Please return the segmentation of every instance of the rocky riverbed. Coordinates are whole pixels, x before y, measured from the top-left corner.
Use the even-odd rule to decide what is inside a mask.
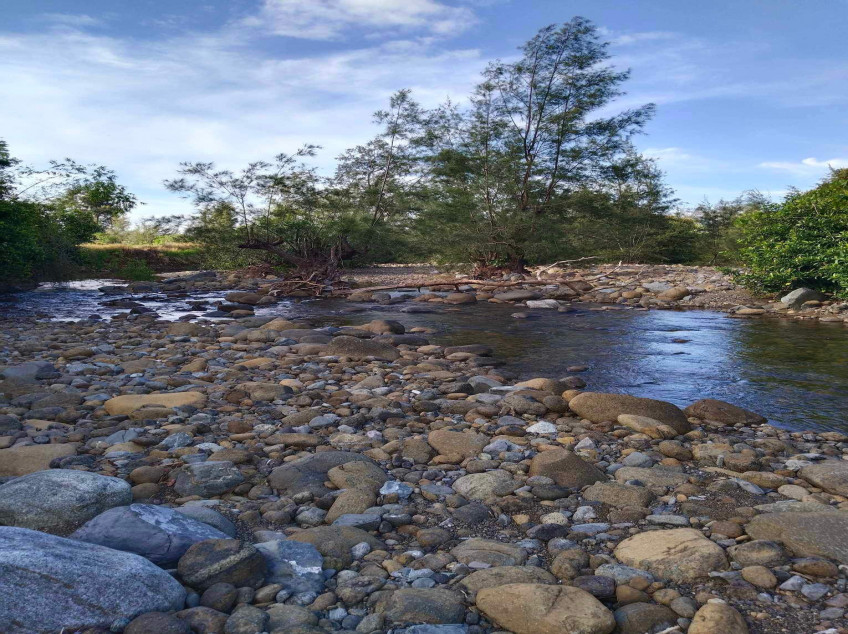
[[[21,318],[0,321],[0,632],[253,633],[339,632],[428,634],[669,632],[710,633],[847,632],[848,580],[848,437],[838,433],[790,432],[772,427],[761,416],[720,401],[700,400],[682,409],[662,401],[590,391],[576,366],[563,376],[543,376],[517,383],[484,344],[444,347],[430,343],[427,330],[384,319],[343,328],[317,328],[241,308],[243,318],[215,323],[166,322],[144,312],[66,324]]]

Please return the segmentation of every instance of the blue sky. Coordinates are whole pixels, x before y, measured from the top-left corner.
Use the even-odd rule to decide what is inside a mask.
[[[107,164],[146,203],[134,216],[188,212],[189,204],[164,190],[161,180],[173,176],[180,160],[210,160],[232,168],[313,142],[323,146],[316,165],[329,174],[339,152],[374,135],[369,116],[397,89],[408,86],[425,105],[465,98],[488,59],[514,57],[518,46],[543,26],[581,15],[595,21],[611,44],[614,64],[633,69],[620,108],[654,101],[658,112],[636,143],[644,153],[656,157],[680,199],[688,203],[732,197],[749,188],[780,196],[789,186],[810,187],[827,173],[828,165],[848,167],[848,0],[512,0],[133,0],[3,0],[0,11],[0,131],[15,155],[35,165],[60,157]]]

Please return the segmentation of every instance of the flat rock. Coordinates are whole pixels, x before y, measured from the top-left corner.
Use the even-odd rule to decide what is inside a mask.
[[[802,468],[799,473],[800,477],[815,486],[835,495],[848,496],[848,461],[844,460],[825,460]]]
[[[692,430],[685,413],[673,404],[663,401],[620,394],[592,392],[583,392],[569,401],[569,408],[580,416],[593,422],[617,421],[619,414],[630,414],[650,418],[661,422],[673,428],[680,434],[687,433]]]
[[[755,540],[767,540],[781,542],[794,554],[801,557],[818,556],[835,560],[843,564],[848,564],[848,512],[829,512],[767,513],[755,516],[745,527],[747,533]]]
[[[217,583],[229,583],[237,587],[247,587],[258,588],[263,584],[267,569],[264,556],[250,543],[243,543],[236,539],[210,539],[194,543],[179,560],[177,569],[184,582],[194,588],[204,590]]]
[[[584,500],[600,502],[615,507],[648,507],[655,497],[648,488],[622,484],[617,482],[604,482],[593,484],[582,493]]]
[[[763,416],[726,402],[714,399],[702,399],[690,405],[683,410],[687,416],[701,419],[705,421],[722,423],[726,425],[758,425],[766,423],[767,419]]]
[[[456,480],[452,485],[455,491],[469,499],[480,500],[486,500],[499,494],[505,495],[519,488],[520,484],[512,478],[512,474],[506,471],[498,469],[481,473],[465,475]]]
[[[463,458],[467,458],[477,456],[489,442],[489,438],[485,435],[474,433],[460,432],[441,429],[432,431],[428,434],[427,443],[442,455],[458,454]]]
[[[585,486],[600,481],[607,481],[606,475],[593,465],[567,449],[554,449],[539,453],[532,459],[528,474],[532,476],[545,476],[554,480],[557,485],[575,489],[580,489]]]
[[[209,539],[229,538],[227,534],[215,528],[168,507],[144,504],[133,504],[107,510],[89,521],[70,536],[74,539],[137,554],[161,566],[172,566],[195,543]]]
[[[417,623],[440,624],[462,623],[464,621],[465,609],[461,595],[450,590],[438,588],[427,589],[409,588],[403,588],[390,593],[384,600],[378,602],[375,609],[378,613],[382,613],[388,621],[394,624],[412,624]]]
[[[656,577],[683,583],[691,582],[708,576],[709,572],[727,569],[728,563],[723,549],[707,538],[698,530],[686,528],[667,530],[649,531],[635,535],[623,541],[616,547],[614,554],[618,561],[632,567],[648,571]]]
[[[651,468],[637,467],[622,467],[615,472],[615,479],[619,482],[626,482],[632,480],[636,480],[643,483],[647,486],[672,487],[688,482],[688,476],[681,471],[665,468],[661,466],[656,466]]]
[[[303,542],[288,540],[275,540],[254,545],[265,559],[267,570],[265,584],[280,584],[291,593],[311,592],[318,593],[322,592],[324,587],[323,566],[323,557],[312,544]]]
[[[324,567],[340,570],[349,566],[353,559],[350,551],[355,545],[365,542],[373,549],[380,549],[386,547],[383,543],[362,529],[348,526],[320,526],[299,531],[290,536],[289,540],[311,544],[319,551],[324,558]]]
[[[49,469],[52,459],[75,455],[79,443],[66,443],[64,444],[48,444],[19,446],[0,450],[0,477],[21,476],[35,472]]]
[[[0,527],[0,631],[10,634],[31,634],[37,632],[73,631],[93,627],[108,629],[116,619],[130,619],[145,612],[166,612],[183,609],[186,594],[184,588],[168,573],[149,561],[137,555],[22,528]]]
[[[480,562],[495,566],[515,566],[525,564],[528,554],[525,549],[515,545],[482,538],[473,538],[462,542],[451,550],[450,554],[462,563]]]
[[[400,354],[395,347],[386,343],[346,336],[339,336],[334,338],[326,348],[327,354],[342,356],[357,360],[365,359],[369,357],[373,357],[381,360],[392,361],[399,358]]]
[[[615,611],[614,616],[617,625],[616,634],[643,634],[676,625],[678,615],[672,610],[666,606],[640,602],[636,602],[620,607]]]
[[[156,405],[171,408],[186,406],[203,407],[206,401],[206,396],[198,392],[186,391],[157,394],[131,395],[123,395],[107,400],[103,406],[110,415],[127,415],[139,409]]]
[[[97,515],[113,507],[128,505],[133,501],[130,484],[122,479],[76,470],[54,469],[31,473],[0,486],[0,525],[15,526],[55,534],[67,535]]]
[[[610,634],[617,624],[612,613],[590,594],[575,587],[538,584],[518,583],[483,589],[477,593],[476,605],[485,615],[502,627],[518,634]]]

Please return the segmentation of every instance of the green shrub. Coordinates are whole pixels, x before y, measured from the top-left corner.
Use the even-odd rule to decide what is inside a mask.
[[[740,281],[758,291],[777,292],[803,286],[848,296],[848,168],[835,171],[817,187],[806,192],[791,191],[781,203],[762,203],[758,209],[742,215],[738,220],[741,263],[748,269],[737,274]]]

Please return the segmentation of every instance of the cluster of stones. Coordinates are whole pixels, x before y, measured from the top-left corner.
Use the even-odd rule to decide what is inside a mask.
[[[314,328],[280,319],[249,317],[227,324],[167,323],[141,315],[73,324],[3,321],[0,354],[0,631],[12,633],[68,631],[254,634],[333,632],[432,634],[669,632],[712,633],[845,631],[848,585],[843,566],[848,560],[848,438],[838,433],[786,432],[731,404],[705,399],[681,410],[669,402],[587,391],[576,366],[572,376],[513,382],[483,344],[441,348],[395,321],[375,321],[353,328]]]

